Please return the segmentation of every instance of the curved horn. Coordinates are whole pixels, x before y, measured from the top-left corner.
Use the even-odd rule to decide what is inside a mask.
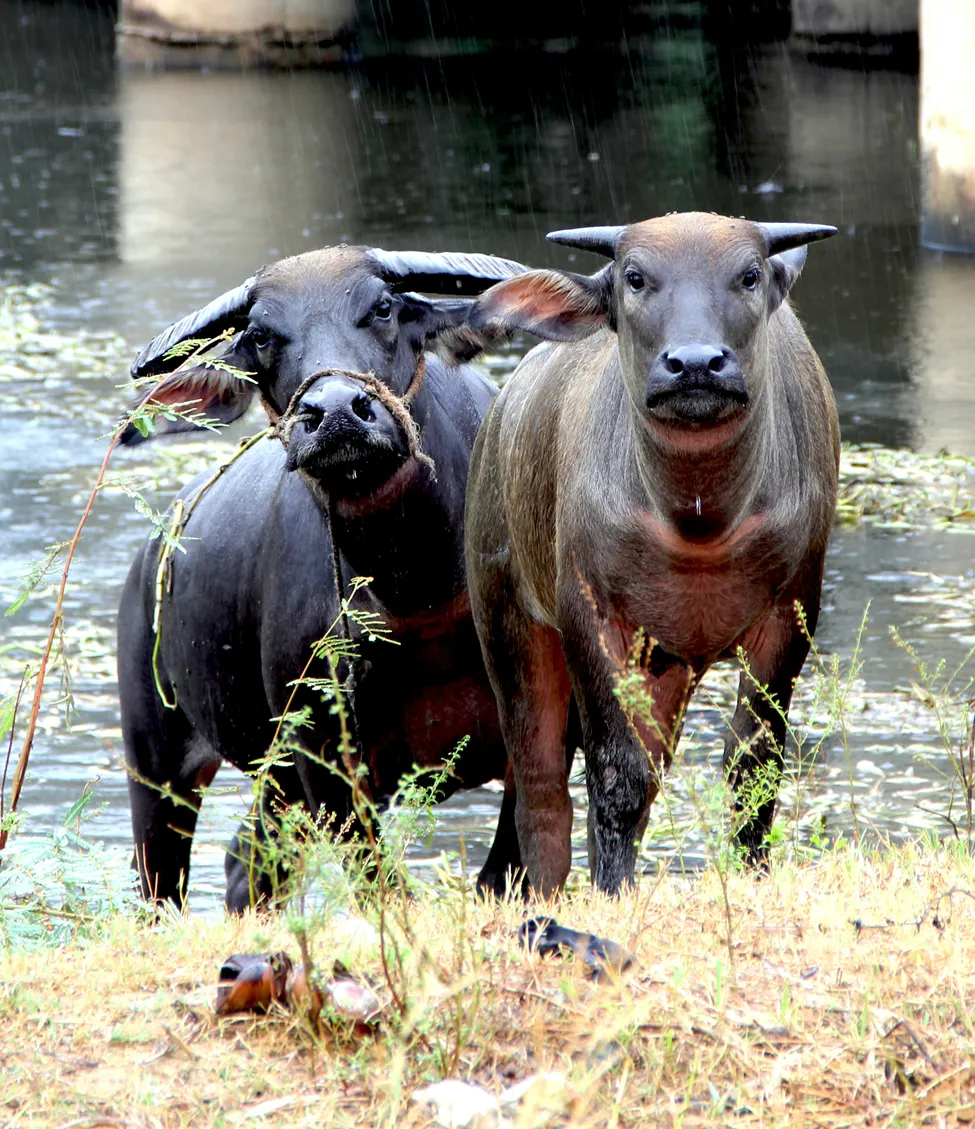
[[[528,272],[530,268],[514,261],[484,254],[452,252],[435,253],[425,252],[390,252],[372,247],[369,252],[382,278],[399,289],[413,289],[435,293],[477,295],[496,283]]]
[[[549,241],[601,254],[611,259],[615,258],[616,250],[620,237],[625,229],[625,225],[618,226],[602,226],[562,230],[548,233],[546,237]]]
[[[781,252],[831,237],[837,233],[837,227],[825,225],[781,223],[758,223],[757,225],[767,240],[767,256],[772,256]]]
[[[213,337],[223,328],[230,326],[242,328],[247,319],[254,284],[257,276],[247,279],[244,283],[213,300],[204,307],[174,323],[145,346],[136,359],[129,371],[134,378],[149,375],[164,368],[159,363],[172,348],[181,341],[196,337]]]

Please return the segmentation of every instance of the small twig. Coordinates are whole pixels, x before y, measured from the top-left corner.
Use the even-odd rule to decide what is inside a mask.
[[[10,730],[2,777],[0,777],[0,827],[2,827],[4,815],[4,802],[7,776],[12,750],[16,725],[16,721],[22,696],[28,676],[29,666],[25,666],[20,680],[12,714]]]
[[[932,921],[932,925],[941,932],[951,922],[950,910],[947,919],[942,919],[936,912],[939,905],[946,897],[949,901],[950,908],[952,895],[961,894],[975,901],[975,893],[969,890],[958,887],[953,887],[938,896],[926,906],[920,918],[898,922],[889,919],[885,924],[873,923],[865,923],[857,918],[850,921],[858,935],[862,932],[867,930],[882,931],[893,928],[912,926],[919,930],[930,914],[935,910],[935,915]]]
[[[314,986],[314,973],[315,967],[311,957],[308,945],[306,932],[304,928],[295,932],[301,950],[305,980],[308,991],[309,1005],[307,1013],[307,1017],[312,1027],[316,1025],[320,1012],[320,998]]]
[[[173,1031],[168,1025],[164,1024],[162,1026],[171,1042],[189,1058],[195,1060],[200,1057],[177,1032]]]
[[[499,985],[500,989],[504,992],[522,997],[534,998],[547,1004],[579,1016],[586,1015],[581,1009],[573,1007],[565,1001],[547,996],[540,992],[531,989],[506,985]]]
[[[88,1129],[124,1129],[126,1123],[117,1118],[98,1115],[90,1115],[61,1124],[57,1129],[80,1129],[84,1127]]]
[[[915,809],[924,813],[933,815],[947,823],[951,828],[954,835],[955,839],[960,840],[961,836],[957,823],[953,820],[949,814],[925,807],[922,803],[915,803]]]
[[[930,1055],[922,1041],[908,1022],[904,1019],[898,1019],[882,1038],[888,1039],[898,1028],[902,1028],[917,1048],[923,1058],[931,1068],[937,1071],[940,1069]]]

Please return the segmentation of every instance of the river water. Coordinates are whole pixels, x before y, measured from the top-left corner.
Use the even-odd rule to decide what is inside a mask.
[[[110,17],[76,5],[22,3],[0,5],[0,284],[41,285],[7,320],[36,316],[23,365],[0,337],[0,593],[6,606],[45,547],[70,535],[124,395],[127,359],[155,332],[275,258],[343,240],[398,248],[483,250],[531,262],[594,270],[597,260],[544,243],[545,231],[587,223],[619,222],[692,207],[763,219],[834,223],[841,236],[813,249],[794,298],[835,385],[845,440],[974,455],[972,357],[975,264],[919,248],[918,85],[914,73],[823,67],[774,44],[721,50],[693,25],[606,44],[551,44],[526,56],[487,55],[375,60],[336,72],[209,74],[117,70]],[[838,528],[831,544],[818,646],[847,665],[871,601],[845,740],[832,734],[817,752],[817,767],[795,800],[805,832],[823,818],[832,833],[868,825],[898,836],[926,824],[945,832],[948,791],[934,718],[909,693],[913,662],[890,639],[888,625],[900,625],[925,660],[961,661],[972,642],[973,576],[969,536],[864,526]],[[117,490],[100,498],[83,542],[65,609],[77,712],[70,730],[45,708],[24,796],[25,836],[38,836],[60,819],[88,780],[105,806],[89,833],[121,847],[130,843],[114,679],[114,620],[120,585],[147,524]],[[194,858],[193,891],[202,906],[222,885],[221,848],[246,799],[247,780],[223,770],[205,807]],[[497,796],[481,790],[442,807],[432,850],[456,850],[461,833],[475,865],[489,842]],[[51,589],[43,588],[17,615],[0,620],[0,689],[8,693],[50,619]],[[728,681],[719,677],[689,719],[685,744],[693,781],[715,764]],[[162,508],[182,467],[162,444],[119,455],[117,471],[157,479],[153,502]],[[672,852],[675,838],[660,817],[647,854]],[[799,711],[816,737],[819,716],[808,678]],[[211,440],[191,456],[217,461],[221,441]],[[495,363],[502,375],[517,360],[517,348]],[[686,814],[693,805],[678,787],[676,806]],[[692,862],[701,845],[693,835],[684,846]]]

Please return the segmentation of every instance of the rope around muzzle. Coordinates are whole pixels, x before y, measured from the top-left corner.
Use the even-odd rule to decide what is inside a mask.
[[[312,421],[315,417],[299,410],[301,400],[314,384],[327,376],[341,376],[360,382],[371,397],[380,401],[393,417],[406,439],[410,456],[427,467],[435,476],[436,468],[433,459],[422,450],[420,428],[410,410],[411,403],[421,388],[425,372],[425,355],[421,352],[418,357],[414,373],[404,394],[400,397],[371,371],[366,373],[337,368],[319,370],[305,379],[293,394],[285,411],[281,414],[263,397],[263,404],[271,422],[271,435],[278,438],[286,448],[289,444],[294,427],[299,423]]]

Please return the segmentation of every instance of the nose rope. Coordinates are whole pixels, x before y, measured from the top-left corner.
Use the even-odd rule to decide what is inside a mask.
[[[435,475],[435,465],[432,459],[420,449],[421,436],[419,427],[409,409],[422,384],[425,371],[425,356],[421,351],[409,384],[403,395],[398,396],[372,372],[364,373],[336,368],[323,369],[305,378],[292,396],[285,411],[279,414],[262,394],[262,401],[270,421],[269,436],[277,437],[286,448],[294,427],[300,422],[311,422],[315,417],[299,410],[301,399],[315,383],[327,376],[342,376],[361,382],[368,393],[382,403],[397,422],[406,438],[410,455],[427,466]],[[356,800],[356,789],[364,791],[366,800],[372,798],[369,782],[355,779],[355,770],[362,763],[363,751],[355,705],[356,688],[355,663],[349,660],[348,673],[343,687],[354,752],[344,765],[350,776],[355,813],[364,824],[369,821],[368,812],[360,812]],[[331,498],[325,497],[325,507],[332,552],[333,580],[342,636],[347,642],[352,640]]]
[[[301,400],[314,384],[327,376],[342,376],[362,383],[366,392],[383,404],[398,424],[406,439],[410,455],[435,473],[435,464],[431,457],[421,450],[421,431],[410,410],[410,405],[421,387],[425,372],[425,355],[421,352],[418,357],[414,373],[404,394],[399,396],[372,372],[364,373],[337,368],[324,369],[312,374],[301,383],[291,398],[285,411],[279,415],[267,399],[263,398],[264,406],[271,422],[271,433],[287,447],[294,427],[301,422],[311,422],[315,416],[299,410]]]

